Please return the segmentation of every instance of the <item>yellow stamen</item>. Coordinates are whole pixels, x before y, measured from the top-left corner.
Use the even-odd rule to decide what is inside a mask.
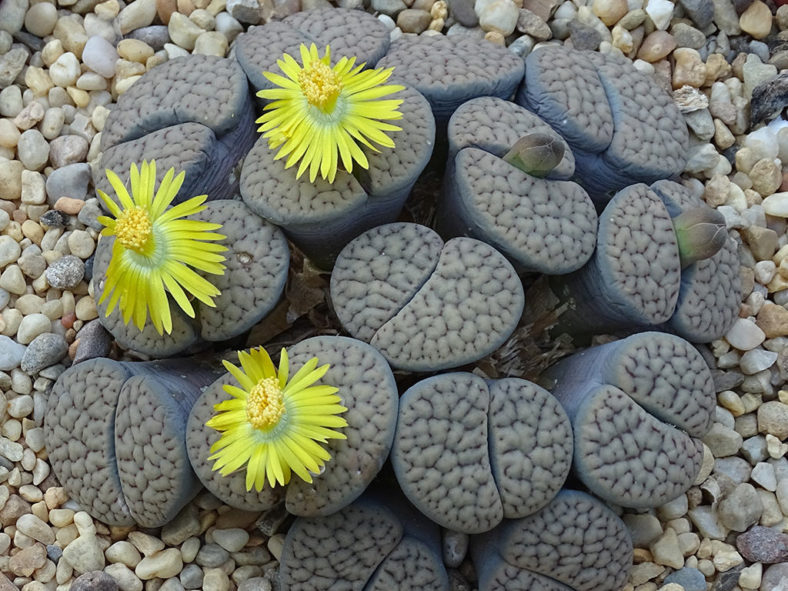
[[[247,419],[256,429],[269,430],[278,424],[285,411],[282,393],[278,379],[271,377],[260,379],[249,393],[247,399]]]
[[[139,206],[124,210],[117,219],[115,229],[115,234],[118,241],[126,248],[142,253],[152,235],[152,224],[148,213],[146,209]]]
[[[308,67],[303,69],[298,75],[298,81],[302,91],[308,102],[312,105],[324,111],[329,112],[333,109],[334,103],[342,88],[342,85],[339,77],[332,68],[320,61],[315,61]]]

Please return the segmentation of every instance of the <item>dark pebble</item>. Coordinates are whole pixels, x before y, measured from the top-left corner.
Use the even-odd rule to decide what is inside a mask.
[[[726,390],[730,390],[742,384],[744,380],[744,377],[742,373],[735,371],[712,370],[712,374],[715,387],[715,392],[721,392]]]
[[[477,26],[479,22],[478,17],[474,9],[474,0],[448,0],[448,4],[449,14],[453,16],[455,20],[463,26],[472,28]]]
[[[40,51],[44,48],[44,43],[42,39],[25,31],[18,31],[13,34],[14,40],[18,41],[34,51]]]
[[[784,72],[774,78],[761,83],[753,89],[751,104],[751,124],[753,127],[759,123],[770,118],[788,105],[788,72]]]
[[[583,24],[578,21],[574,20],[569,23],[569,29],[573,47],[579,50],[596,50],[599,46],[602,40],[601,34],[593,28]]]
[[[95,255],[91,255],[91,256],[87,258],[84,262],[84,277],[86,281],[90,281],[92,279],[93,265],[94,265]]]
[[[68,216],[65,214],[57,210],[49,210],[43,214],[40,219],[40,223],[45,226],[51,228],[58,228],[65,227],[68,222]]]
[[[89,359],[108,356],[111,347],[112,337],[100,323],[98,319],[94,319],[85,324],[81,330],[77,333],[78,342],[73,363],[75,364]]]
[[[702,572],[695,568],[689,567],[684,567],[668,575],[663,582],[665,584],[673,583],[681,585],[685,591],[706,591],[706,579]]]
[[[93,571],[84,574],[75,579],[70,588],[70,591],[118,591],[117,581],[109,575],[101,571]]]
[[[699,29],[704,29],[709,26],[712,22],[714,14],[714,8],[712,0],[679,0],[680,5],[682,6],[687,14]]]
[[[720,573],[713,585],[711,591],[731,591],[737,587],[740,574],[744,567],[744,565],[740,565],[722,573]]]
[[[770,528],[756,525],[736,538],[736,546],[744,558],[752,562],[759,562],[770,564],[788,561],[788,535]]]

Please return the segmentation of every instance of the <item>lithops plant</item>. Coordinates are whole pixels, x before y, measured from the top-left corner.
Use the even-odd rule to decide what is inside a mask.
[[[443,35],[425,36],[405,35],[391,43],[388,53],[378,62],[378,67],[395,67],[394,78],[411,86],[423,94],[429,102],[439,127],[443,128],[454,111],[464,102],[479,96],[492,96],[509,99],[522,80],[524,69],[522,59],[502,47],[485,41],[462,35],[448,37]]]
[[[716,400],[711,372],[700,354],[691,344],[677,336],[656,332],[644,332],[578,353],[557,363],[544,374],[544,383],[563,406],[571,420],[574,434],[573,470],[577,477],[596,495],[613,504],[636,508],[659,507],[686,491],[692,484],[701,466],[703,447],[699,439],[711,428]]]
[[[679,291],[681,270],[677,240],[670,216],[659,197],[644,184],[636,184],[619,191],[600,214],[596,250],[587,264],[576,272],[550,279],[550,284],[555,293],[568,307],[559,320],[560,329],[575,334],[585,334],[659,325],[669,320],[674,312]]]
[[[682,268],[680,287],[675,311],[665,325],[666,329],[692,342],[705,343],[721,338],[726,333],[738,316],[739,305],[741,298],[741,283],[739,275],[739,261],[736,242],[727,235],[724,219],[717,218],[718,214],[685,187],[675,182],[663,180],[653,184],[651,188],[662,200],[676,227],[683,220],[701,226],[695,238],[688,241],[684,257],[689,263]],[[692,233],[696,228],[689,227],[682,229],[687,233]],[[683,245],[679,239],[680,256]]]
[[[232,376],[227,373],[206,389],[194,406],[189,419],[186,440],[190,459],[198,476],[208,490],[229,505],[246,510],[261,510],[271,507],[283,496],[289,513],[306,516],[329,515],[348,505],[363,493],[385,462],[393,440],[398,404],[398,394],[393,375],[384,358],[372,347],[360,341],[346,337],[320,336],[304,340],[288,349],[290,366],[295,370],[316,356],[321,364],[330,364],[329,370],[318,383],[336,387],[343,404],[348,410],[341,415],[349,423],[340,430],[347,439],[330,439],[326,446],[331,456],[322,473],[314,478],[310,484],[294,476],[286,486],[266,487],[262,493],[246,489],[244,472],[239,470],[225,477],[212,469],[213,463],[208,460],[211,445],[219,439],[219,434],[205,424],[214,413],[214,405],[228,397],[222,387],[233,382]]]
[[[105,169],[116,170],[124,183],[128,181],[129,163],[153,159],[158,161],[159,183],[169,167],[186,171],[186,179],[176,199],[176,203],[194,195],[207,194],[209,199],[229,199],[237,190],[237,179],[230,172],[251,147],[255,139],[253,103],[244,72],[235,60],[202,55],[191,55],[170,60],[148,71],[120,98],[110,113],[102,133],[101,146],[103,153],[98,167],[94,168],[94,185],[110,195],[111,189],[104,173]]]
[[[592,255],[596,241],[597,217],[593,202],[579,185],[568,180],[574,172],[574,156],[563,138],[537,116],[517,104],[494,97],[482,97],[465,102],[451,117],[448,128],[449,153],[442,197],[438,207],[437,228],[442,236],[470,236],[491,244],[508,257],[518,270],[560,274],[571,272],[583,266]]]
[[[85,361],[66,370],[57,380],[50,395],[44,426],[47,448],[52,469],[69,496],[94,517],[110,525],[130,525],[136,523],[143,527],[160,527],[174,518],[180,510],[201,488],[188,460],[185,442],[186,421],[192,405],[204,387],[214,381],[219,373],[213,365],[193,360],[173,360],[138,363],[118,362],[102,358]]]
[[[314,262],[320,266],[330,268],[340,250],[351,240],[365,230],[397,218],[417,178],[429,161],[434,143],[435,129],[428,103],[419,93],[409,87],[395,94],[395,98],[404,100],[399,109],[404,116],[395,122],[403,130],[391,133],[396,147],[378,151],[364,150],[370,167],[366,170],[355,168],[354,175],[339,169],[332,183],[318,176],[311,182],[307,175],[297,180],[294,168],[285,168],[285,159],[276,160],[276,151],[269,148],[267,138],[261,137],[245,159],[241,175],[241,195],[251,210],[282,228],[288,237]]]
[[[401,400],[391,460],[400,487],[413,505],[433,521],[448,529],[472,534],[490,530],[504,519],[520,518],[536,512],[553,499],[565,481],[571,465],[572,447],[572,431],[568,418],[558,402],[544,389],[530,382],[516,378],[487,381],[473,374],[460,372],[439,375],[420,381],[405,392]]]
[[[515,520],[507,520],[489,533],[472,537],[471,553],[479,581],[479,591],[619,591],[626,582],[632,559],[632,543],[623,521],[598,499],[579,491],[564,489],[545,507],[531,516]]]
[[[384,591],[395,589],[417,589],[427,591],[448,591],[450,587],[448,576],[441,560],[439,532],[437,526],[417,516],[404,502],[393,500],[391,495],[374,495],[367,494],[337,513],[328,517],[296,519],[286,536],[280,561],[279,581],[282,591],[310,590],[320,591],[339,588]]]
[[[574,152],[576,160],[576,180],[586,188],[591,196],[600,207],[606,203],[612,193],[628,185],[640,182],[647,183],[677,175],[683,170],[687,158],[688,132],[683,118],[672,98],[651,79],[634,68],[629,60],[619,56],[576,50],[560,45],[545,45],[532,52],[525,60],[525,76],[515,98],[516,102],[535,112],[565,138]]]
[[[459,237],[444,243],[436,233],[427,227],[409,223],[393,223],[369,230],[351,242],[340,254],[331,277],[330,289],[333,306],[340,321],[350,334],[374,345],[394,367],[411,371],[436,371],[471,363],[491,353],[509,337],[519,321],[524,305],[523,287],[512,265],[491,246],[471,238]]]
[[[214,301],[214,308],[195,301],[198,312],[195,319],[190,318],[171,302],[172,333],[159,334],[149,321],[141,331],[131,322],[125,324],[121,313],[117,308],[106,317],[108,301],[98,303],[99,319],[121,346],[155,357],[168,357],[197,346],[202,341],[222,341],[247,331],[273,309],[283,293],[289,266],[289,250],[286,239],[279,229],[251,213],[242,202],[235,200],[218,200],[207,203],[205,210],[195,215],[195,219],[222,224],[220,232],[227,238],[221,242],[229,249],[224,253],[226,270],[222,276],[202,274],[221,291]],[[111,259],[114,238],[102,238],[97,247],[94,262],[94,295],[97,302],[101,299],[106,283],[106,271]]]
[[[367,12],[340,8],[328,8],[298,12],[280,21],[272,21],[262,26],[253,26],[237,38],[234,48],[236,58],[254,87],[258,90],[274,87],[263,75],[263,71],[273,71],[277,60],[285,53],[297,55],[300,44],[316,43],[320,46],[330,46],[335,60],[342,56],[355,56],[358,62],[373,67],[388,49],[390,36],[382,22]]]

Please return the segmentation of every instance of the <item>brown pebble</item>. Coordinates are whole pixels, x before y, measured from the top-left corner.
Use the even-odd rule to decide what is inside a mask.
[[[191,0],[177,0],[177,6],[178,12],[187,16],[193,12],[195,8]]]
[[[11,557],[8,563],[9,568],[16,576],[29,577],[37,569],[43,567],[47,559],[46,549],[43,544],[36,542],[35,544],[18,552]]]
[[[55,204],[55,209],[69,215],[77,215],[81,210],[85,202],[82,200],[63,196],[58,199]]]
[[[163,24],[168,25],[171,16],[177,9],[177,0],[156,0],[157,15]]]
[[[783,172],[782,176],[782,180],[781,184],[779,188],[779,192],[783,192],[788,191],[788,172]]]
[[[7,527],[15,524],[17,519],[22,515],[31,511],[31,504],[18,495],[13,494],[10,495],[2,509],[0,509],[0,525]]]
[[[766,300],[761,308],[756,318],[756,323],[764,332],[769,339],[788,335],[788,310],[782,306]]]
[[[27,219],[27,217],[26,212],[22,210],[17,209],[13,211],[12,216],[13,220],[20,224],[24,223]]]
[[[69,345],[68,350],[68,354],[69,358],[73,361],[75,358],[77,350],[79,343],[79,339],[76,339],[74,342]]]
[[[72,327],[76,317],[75,313],[71,312],[72,313],[65,314],[61,319],[61,323],[63,327],[68,329]]]

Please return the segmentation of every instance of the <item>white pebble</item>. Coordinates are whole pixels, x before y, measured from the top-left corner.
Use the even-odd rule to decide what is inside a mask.
[[[21,134],[17,147],[19,159],[28,170],[41,170],[46,164],[49,158],[49,144],[42,134],[36,129],[30,129]]]
[[[658,30],[666,30],[672,18],[674,8],[674,4],[668,0],[649,0],[648,4],[645,10],[648,15],[654,23]]]
[[[738,318],[725,336],[726,340],[734,347],[742,351],[748,351],[760,345],[765,339],[765,333],[751,320],[744,318]]]
[[[59,57],[52,65],[49,70],[49,74],[52,81],[58,86],[65,88],[73,86],[80,75],[80,63],[76,56],[70,52],[66,52]]]
[[[777,359],[778,353],[759,348],[754,348],[743,354],[740,360],[740,366],[744,374],[752,375],[771,367]]]
[[[51,320],[43,314],[35,313],[24,317],[18,328],[17,337],[18,342],[25,345],[30,343],[36,337],[51,330]]]
[[[101,36],[94,36],[89,38],[84,48],[82,56],[83,63],[92,70],[105,78],[113,78],[115,71],[115,64],[118,58],[117,52],[114,46]]]
[[[778,192],[766,197],[763,201],[762,205],[765,213],[777,217],[788,218],[788,192]]]
[[[777,483],[775,470],[772,464],[765,462],[759,462],[752,470],[751,479],[767,490],[774,492],[777,488]]]

